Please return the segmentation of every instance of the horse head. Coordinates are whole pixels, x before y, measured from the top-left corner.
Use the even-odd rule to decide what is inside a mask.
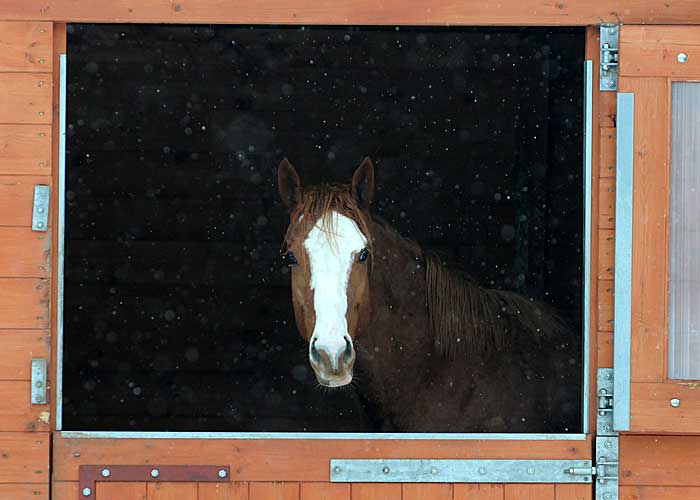
[[[291,269],[292,296],[296,323],[300,334],[309,343],[308,354],[310,363],[320,384],[329,387],[345,386],[352,381],[355,356],[354,340],[365,330],[369,319],[370,292],[369,277],[371,258],[371,240],[368,229],[369,210],[374,192],[374,168],[370,159],[366,158],[353,174],[351,185],[327,185],[309,188],[302,188],[298,173],[285,158],[278,167],[278,187],[280,195],[290,214],[290,224],[286,232],[282,255],[283,259]]]

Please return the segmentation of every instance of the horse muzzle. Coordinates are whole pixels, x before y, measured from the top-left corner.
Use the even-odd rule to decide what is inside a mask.
[[[309,348],[309,359],[318,381],[322,385],[328,387],[340,387],[348,384],[352,381],[355,356],[355,351],[349,336],[345,335],[343,343],[334,344],[321,342],[317,337],[312,338]]]

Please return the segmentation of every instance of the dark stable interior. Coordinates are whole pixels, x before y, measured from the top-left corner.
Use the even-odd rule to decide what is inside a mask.
[[[376,211],[404,235],[441,252],[486,286],[513,290],[551,304],[581,332],[583,211],[582,121],[584,29],[559,28],[402,28],[115,25],[68,25],[68,60],[63,421],[65,430],[262,431],[378,432],[375,407],[363,397],[362,381],[344,390],[320,390],[308,363],[307,350],[294,325],[288,269],[278,257],[287,220],[275,186],[276,166],[287,156],[307,183],[348,180],[364,156],[372,156],[377,168]]]

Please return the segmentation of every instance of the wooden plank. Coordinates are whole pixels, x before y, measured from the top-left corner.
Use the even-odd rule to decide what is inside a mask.
[[[49,22],[0,22],[0,72],[52,72],[52,41],[53,36],[52,29],[53,25]]]
[[[694,0],[677,0],[671,3],[660,0],[616,0],[604,3],[594,0],[581,0],[577,2],[548,2],[541,0],[507,0],[495,3],[484,0],[469,2],[454,2],[446,0],[434,0],[429,5],[418,0],[387,0],[379,4],[370,0],[320,0],[313,2],[302,0],[272,0],[262,3],[233,4],[220,0],[180,0],[176,2],[165,2],[161,0],[118,0],[110,2],[77,2],[73,0],[4,0],[2,17],[9,20],[48,20],[82,22],[275,24],[358,24],[401,25],[592,25],[603,23],[648,24],[700,24],[700,8]]]
[[[49,500],[49,488],[47,484],[0,484],[0,498],[10,500]],[[72,500],[78,497],[74,496]]]
[[[0,359],[0,380],[31,380],[31,358],[47,358],[49,350],[49,330],[0,330],[0,351],[2,355]]]
[[[408,483],[402,485],[402,500],[453,500],[453,486],[450,484]]]
[[[700,436],[648,436],[627,435],[620,437],[620,485],[625,486],[655,486],[659,485],[672,486],[689,486],[700,487],[700,476],[697,470],[697,466],[700,462]]]
[[[49,446],[50,434],[44,433],[0,432],[0,483],[47,484],[49,479]]]
[[[613,366],[614,348],[613,350],[614,342],[614,333],[611,331],[598,331],[597,336],[597,368],[612,368]]]
[[[49,301],[50,281],[46,279],[22,278],[0,278],[0,329],[49,329]]]
[[[35,175],[46,175],[51,173],[51,125],[16,125],[0,124],[0,174]]]
[[[555,500],[591,500],[593,497],[593,485],[589,484],[555,484]]]
[[[232,483],[198,483],[198,500],[249,500],[249,485],[245,482],[236,482]]]
[[[608,280],[598,280],[598,331],[612,332],[614,325],[614,280]]]
[[[600,99],[599,122],[599,126],[602,128],[615,128],[617,120],[616,112],[617,92],[599,92]]]
[[[198,492],[197,483],[184,483],[180,482],[174,483],[147,483],[147,500],[197,500],[198,496]],[[131,497],[122,496],[119,500],[132,500]],[[135,497],[134,500],[142,500],[138,497]],[[97,500],[101,500],[98,495]]]
[[[612,177],[613,179],[616,175],[616,171],[615,167],[616,163],[616,129],[608,128],[601,128],[599,133],[600,155],[599,174],[600,178]]]
[[[328,463],[331,458],[341,456],[348,458],[380,458],[390,456],[394,458],[453,458],[476,459],[480,458],[527,459],[590,459],[591,441],[533,441],[524,446],[522,441],[471,440],[468,447],[461,441],[414,440],[410,441],[380,440],[227,440],[157,440],[137,439],[121,440],[69,439],[57,435],[54,439],[54,479],[64,481],[78,481],[78,465],[99,463],[162,464],[212,464],[231,465],[231,481],[257,481],[328,482]],[[80,453],[80,457],[74,457],[75,452]]]
[[[504,500],[555,500],[554,484],[505,484]]]
[[[298,500],[300,494],[299,483],[262,482],[260,483],[251,483],[249,486],[249,500]]]
[[[615,205],[616,189],[615,178],[601,178],[598,185],[599,201],[598,210],[599,214],[598,221],[598,227],[602,229],[614,229],[615,215]]]
[[[67,482],[53,481],[52,483],[51,500],[74,500],[78,499],[79,491],[79,482]]]
[[[52,120],[52,75],[44,73],[2,73],[0,77],[0,122],[11,124],[50,124]]]
[[[631,413],[634,427],[636,432],[671,433],[676,434],[685,433],[692,434],[698,431],[698,415],[700,415],[700,382],[692,382],[668,381],[664,383],[635,383],[631,385]],[[680,406],[674,408],[670,404],[670,400],[674,398],[680,399]]]
[[[51,177],[47,176],[10,176],[4,175],[0,177],[0,226],[14,226],[31,227],[34,185],[38,184],[43,185],[51,185],[52,181]],[[49,226],[51,226],[51,217],[49,217]]]
[[[326,500],[324,499],[350,500],[351,496],[351,484],[329,483],[301,483],[300,496],[300,500]]]
[[[3,431],[46,431],[50,430],[49,426],[50,414],[50,405],[31,405],[30,398],[31,389],[30,385],[30,381],[0,381],[0,401],[2,401],[2,405],[0,405],[0,429]]]
[[[97,500],[146,500],[146,483],[130,482],[97,482],[96,487],[95,496]]]
[[[599,242],[598,247],[599,251],[598,266],[598,279],[603,280],[610,280],[614,279],[614,253],[615,243],[614,236],[615,234],[613,230],[599,230],[598,233]]]
[[[621,31],[620,44],[620,74],[629,77],[652,77],[697,78],[700,74],[700,26],[656,26],[652,27],[638,26],[623,26]],[[687,54],[687,60],[683,63],[679,62],[677,56],[681,53]]]
[[[33,277],[42,278],[49,277],[51,273],[51,232],[34,232],[30,228],[0,227],[0,273],[0,277]]]
[[[619,491],[619,500],[690,500],[700,498],[700,488],[688,487],[645,486],[638,487],[636,486],[622,486]]]
[[[402,491],[401,484],[373,483],[357,483],[352,485],[352,500],[401,500],[402,496]],[[250,500],[254,500],[252,496]]]
[[[454,484],[453,500],[504,500],[504,488],[502,484]]]

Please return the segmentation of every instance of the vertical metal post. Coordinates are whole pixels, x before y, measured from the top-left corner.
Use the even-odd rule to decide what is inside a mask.
[[[57,318],[56,333],[57,337],[55,398],[56,402],[56,430],[62,430],[62,392],[63,382],[62,378],[63,364],[63,330],[64,308],[64,254],[65,220],[65,178],[66,126],[66,98],[67,64],[66,54],[60,54],[59,121],[58,196],[58,242],[57,249],[58,253],[57,274]]]
[[[583,181],[584,205],[584,217],[583,226],[584,234],[583,263],[584,282],[583,299],[583,376],[582,399],[583,421],[583,433],[587,434],[589,430],[589,401],[590,379],[590,328],[591,304],[590,300],[591,286],[591,252],[592,210],[592,155],[593,117],[592,105],[593,89],[593,61],[587,59],[584,63],[584,108],[583,112],[584,130],[583,138],[584,146],[584,177]]]

